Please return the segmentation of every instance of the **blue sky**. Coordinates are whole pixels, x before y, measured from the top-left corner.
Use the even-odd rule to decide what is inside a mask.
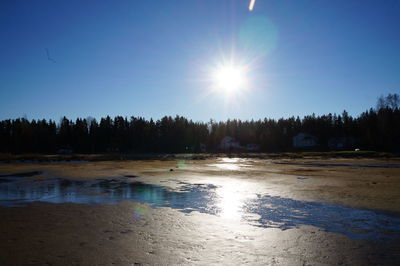
[[[341,113],[345,109],[352,115],[357,115],[374,105],[378,96],[400,91],[400,1],[389,0],[377,1],[318,0],[314,1],[257,0],[253,12],[247,10],[249,0],[122,1],[15,1],[1,0],[0,8],[0,119],[17,118],[25,115],[30,119],[58,119],[65,115],[70,118],[93,116],[97,118],[108,115],[137,116],[158,119],[165,115],[182,115],[196,121],[223,120],[230,118],[248,119],[275,118],[313,114]],[[227,59],[248,67],[246,88],[229,99],[222,93],[211,89],[211,70]],[[45,49],[56,62],[49,61]]]

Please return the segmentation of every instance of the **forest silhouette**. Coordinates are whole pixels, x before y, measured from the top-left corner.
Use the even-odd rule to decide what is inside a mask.
[[[93,118],[79,118],[73,121],[64,116],[58,124],[52,120],[30,120],[23,118],[4,120],[0,122],[0,153],[34,153],[53,154],[65,149],[76,153],[194,153],[201,152],[201,146],[205,146],[207,152],[218,152],[217,146],[225,136],[231,136],[243,145],[250,144],[258,144],[260,152],[282,152],[295,150],[292,143],[293,137],[301,132],[310,134],[318,138],[318,144],[313,150],[323,151],[333,149],[328,144],[331,138],[354,139],[353,143],[344,148],[396,152],[400,152],[400,102],[398,94],[390,94],[378,99],[376,108],[372,108],[364,112],[357,117],[352,117],[345,110],[341,114],[309,115],[302,118],[298,117],[244,121],[235,119],[222,122],[195,122],[181,116],[172,117],[166,116],[156,121],[133,116],[129,118],[120,116],[102,118],[98,121]]]

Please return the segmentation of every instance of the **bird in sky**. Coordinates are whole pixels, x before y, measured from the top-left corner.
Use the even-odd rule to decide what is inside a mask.
[[[56,63],[56,62],[52,57],[51,59],[50,54],[48,48],[45,48],[46,53],[47,57],[48,60],[54,63]]]

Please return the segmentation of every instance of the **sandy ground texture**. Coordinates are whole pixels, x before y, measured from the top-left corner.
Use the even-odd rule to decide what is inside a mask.
[[[228,209],[227,215],[215,215],[197,212],[185,213],[175,209],[162,207],[156,208],[130,201],[124,201],[114,205],[92,205],[65,203],[59,204],[36,202],[20,207],[0,207],[0,233],[2,237],[0,244],[0,265],[172,265],[189,264],[208,265],[213,264],[240,265],[396,265],[400,260],[400,242],[398,238],[378,242],[352,239],[342,234],[328,232],[319,227],[304,225],[285,230],[259,227],[242,221],[233,215],[236,210]],[[0,164],[0,175],[37,171],[41,173],[34,179],[63,178],[85,180],[100,178],[115,178],[127,176],[137,176],[136,180],[151,184],[166,186],[176,189],[180,183],[207,183],[228,187],[226,207],[234,205],[235,196],[245,192],[283,197],[301,201],[318,202],[362,209],[374,209],[400,213],[400,160],[352,159],[326,159],[276,160],[217,158],[204,160],[127,161],[41,164]]]

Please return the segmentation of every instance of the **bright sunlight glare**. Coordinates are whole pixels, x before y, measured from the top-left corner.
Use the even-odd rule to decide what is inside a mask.
[[[244,88],[246,81],[246,75],[245,70],[237,66],[231,65],[222,65],[215,70],[213,79],[217,89],[222,90],[227,94],[230,94]]]

